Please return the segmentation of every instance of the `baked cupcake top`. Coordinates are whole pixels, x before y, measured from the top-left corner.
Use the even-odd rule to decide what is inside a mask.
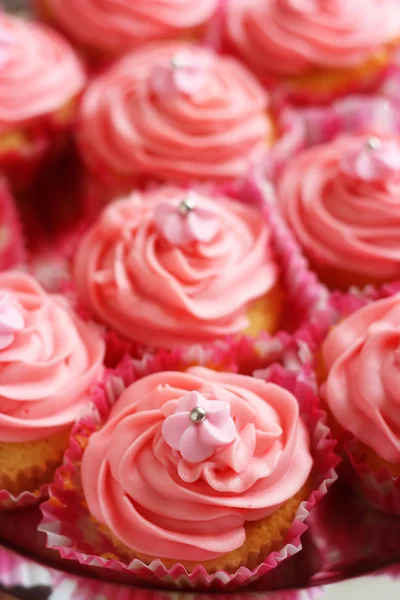
[[[217,8],[217,0],[148,0],[67,0],[45,0],[51,17],[66,34],[78,43],[106,53],[120,54],[150,41],[171,38],[188,35],[207,23]]]
[[[67,42],[57,33],[41,25],[1,14],[0,19],[0,134],[16,126],[28,124],[36,118],[46,116],[64,108],[77,94],[81,92],[85,83],[85,74],[74,52]]]
[[[137,193],[108,205],[80,243],[74,264],[74,277],[80,297],[96,318],[132,341],[157,346],[172,346],[210,341],[246,330],[248,323],[246,311],[249,304],[272,289],[278,276],[270,245],[270,231],[259,209],[228,199],[171,187],[164,187],[147,193]]]
[[[400,400],[399,396],[400,380],[400,294],[395,296],[369,304],[345,319],[332,329],[322,347],[324,365],[327,372],[327,381],[322,387],[322,394],[335,418],[346,431],[350,431],[355,437],[371,448],[381,457],[391,463],[400,463]]]
[[[349,68],[356,67],[368,60],[375,51],[388,42],[400,37],[400,17],[397,0],[235,0],[227,3],[225,28],[230,41],[244,60],[256,71],[261,74],[273,74],[281,76],[301,75],[316,67],[329,69],[334,68]]]
[[[78,319],[60,297],[47,294],[34,279],[24,273],[9,271],[0,274],[0,442],[19,442],[32,441],[52,436],[72,425],[81,414],[88,401],[88,391],[92,384],[101,376],[104,345],[96,329]]]
[[[389,280],[400,276],[400,144],[398,138],[341,137],[332,142],[306,150],[290,161],[282,174],[278,188],[278,196],[283,213],[307,255],[315,265],[330,267],[367,276],[372,279]]]
[[[123,58],[89,85],[84,98],[81,111],[81,125],[78,138],[84,159],[102,176],[102,171],[111,172],[120,179],[127,178],[133,180],[140,174],[162,179],[175,180],[237,178],[245,174],[251,162],[257,159],[267,147],[272,134],[272,126],[267,113],[268,97],[251,73],[235,59],[219,56],[206,49],[188,44],[176,42],[148,46]]]
[[[165,372],[147,376],[128,387],[118,399],[105,426],[91,437],[82,460],[82,482],[89,510],[98,521],[107,525],[119,541],[141,554],[169,559],[201,562],[213,559],[241,547],[245,540],[245,522],[264,519],[297,493],[309,477],[312,465],[307,431],[299,416],[298,401],[288,391],[273,384],[245,376],[216,372],[195,366],[185,373]]]

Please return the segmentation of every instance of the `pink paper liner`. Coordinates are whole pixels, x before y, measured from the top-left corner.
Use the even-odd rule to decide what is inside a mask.
[[[21,266],[26,263],[26,253],[24,239],[21,224],[14,201],[5,178],[0,177],[0,271]]]
[[[70,447],[66,453],[64,465],[58,469],[49,490],[51,499],[40,506],[44,517],[38,529],[47,534],[47,547],[58,550],[62,558],[77,560],[82,564],[111,569],[127,575],[132,583],[143,582],[175,588],[230,589],[253,582],[273,569],[284,560],[301,550],[301,536],[308,528],[306,520],[310,512],[326,493],[329,487],[337,478],[335,470],[338,459],[333,452],[335,444],[326,423],[325,415],[319,407],[312,382],[304,375],[289,373],[278,365],[270,370],[267,379],[288,389],[298,397],[303,418],[309,428],[314,456],[313,474],[315,489],[307,501],[301,503],[293,523],[286,536],[284,548],[273,552],[254,571],[242,566],[234,575],[222,570],[210,575],[203,566],[199,566],[189,575],[183,565],[177,564],[168,570],[157,558],[148,567],[136,559],[129,564],[113,558],[105,558],[103,553],[112,553],[115,557],[115,549],[110,542],[101,532],[85,507],[79,469],[85,439],[106,419],[110,407],[126,387],[138,378],[153,372],[159,365],[157,357],[151,357],[150,362],[125,359],[117,369],[108,373],[101,384],[93,392],[93,412],[78,423],[72,432]]]
[[[46,484],[41,486],[37,492],[33,492],[25,491],[17,496],[13,495],[8,491],[0,488],[0,510],[13,510],[37,504],[41,501],[48,497],[48,484]]]
[[[271,227],[271,243],[278,263],[281,269],[281,281],[286,291],[284,314],[282,320],[282,331],[272,335],[263,333],[256,337],[238,336],[223,339],[209,344],[183,347],[178,350],[184,356],[211,356],[222,369],[234,353],[240,372],[250,373],[255,369],[264,367],[276,360],[276,356],[294,343],[290,336],[306,324],[316,319],[320,322],[326,319],[325,313],[329,310],[329,293],[326,287],[319,282],[315,274],[309,269],[307,261],[303,256],[299,246],[279,214],[273,188],[264,175],[262,167],[254,170],[246,181],[222,186],[197,186],[211,193],[222,193],[234,199],[253,204],[260,208]],[[105,337],[107,344],[106,366],[115,367],[126,353],[136,358],[161,350],[127,340],[115,332],[105,327]],[[63,270],[67,262],[71,262],[81,234],[85,227],[84,222],[80,224],[65,243],[63,252],[56,255],[52,272],[57,272],[57,262]],[[68,296],[82,318],[96,320],[89,310],[81,304],[73,281],[69,278],[57,289]],[[214,368],[215,364],[202,360],[194,364],[204,364]],[[90,227],[89,218],[85,224]]]

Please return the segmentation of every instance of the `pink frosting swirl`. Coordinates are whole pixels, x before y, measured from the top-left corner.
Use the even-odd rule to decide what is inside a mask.
[[[377,140],[379,147],[373,149],[376,140],[363,137],[340,137],[332,142],[309,149],[301,153],[286,166],[279,183],[278,196],[284,215],[309,258],[317,265],[323,267],[327,266],[381,280],[390,280],[400,276],[400,148],[398,138]]]
[[[0,349],[0,440],[4,442],[17,442],[32,441],[53,435],[73,424],[88,402],[88,392],[93,382],[101,376],[104,344],[97,330],[91,325],[81,322],[69,309],[61,298],[47,294],[34,279],[23,273],[10,271],[0,274],[0,292],[7,295],[8,314],[17,312],[23,320],[14,318],[13,338],[8,340],[8,344]],[[1,322],[3,327],[4,319],[2,315]]]
[[[263,74],[270,73],[278,75],[297,75],[305,73],[315,67],[330,68],[350,68],[358,66],[370,58],[373,53],[382,45],[400,36],[400,14],[397,0],[235,0],[227,3],[226,24],[227,34],[239,53],[253,69]]]
[[[345,319],[331,331],[323,345],[323,358],[328,377],[322,388],[322,394],[333,414],[342,427],[368,446],[384,459],[392,463],[400,463],[400,400],[398,392],[400,388],[400,294],[390,298],[371,303]]]
[[[255,208],[221,197],[209,197],[199,193],[196,202],[198,209],[213,213],[219,222],[212,238],[188,240],[181,246],[181,238],[170,240],[160,228],[156,216],[160,207],[166,203],[174,207],[178,216],[182,202],[188,194],[180,188],[165,187],[144,194],[138,193],[107,206],[98,220],[82,240],[75,259],[74,278],[82,300],[97,318],[127,338],[141,343],[159,346],[171,346],[210,341],[245,330],[248,325],[246,311],[249,303],[267,293],[277,281],[277,268],[269,245],[270,233],[261,213]]]
[[[115,54],[122,54],[129,50],[142,45],[146,42],[182,36],[206,24],[212,17],[216,9],[218,0],[149,0],[67,0],[39,0],[46,2],[50,10],[52,18],[61,29],[76,42],[104,52]]]
[[[147,376],[128,387],[119,398],[106,425],[91,437],[82,461],[82,482],[89,509],[97,520],[107,525],[118,539],[139,553],[170,559],[196,561],[211,560],[240,547],[245,541],[245,523],[266,517],[299,491],[309,476],[312,465],[307,431],[299,416],[298,402],[289,392],[275,385],[253,378],[195,367],[185,373],[165,372]],[[235,437],[231,443],[218,447],[212,455],[202,461],[195,463],[185,461],[180,452],[171,448],[161,433],[166,418],[173,414],[182,397],[195,390],[209,401],[228,404],[236,429]]]
[[[36,118],[48,115],[62,108],[82,90],[85,82],[84,72],[75,54],[66,41],[55,32],[39,24],[29,22],[2,14],[0,18],[0,39],[7,38],[8,42],[0,46],[0,132],[21,124],[25,124]]]
[[[102,171],[133,180],[139,175],[148,175],[162,179],[181,180],[219,178],[236,178],[245,174],[251,162],[259,157],[266,148],[272,133],[271,124],[266,113],[269,99],[254,77],[235,59],[215,55],[206,49],[182,43],[166,43],[147,47],[123,58],[90,85],[84,97],[81,113],[81,126],[78,138],[84,160],[101,175]]]

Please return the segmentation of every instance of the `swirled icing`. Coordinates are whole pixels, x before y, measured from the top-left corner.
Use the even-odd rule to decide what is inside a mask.
[[[148,0],[67,0],[42,0],[46,3],[52,18],[61,29],[74,40],[92,48],[115,54],[120,54],[151,41],[176,37],[184,35],[206,24],[215,12],[218,0]]]
[[[8,313],[17,312],[21,318],[14,321],[13,337],[0,350],[0,441],[5,442],[19,442],[32,441],[52,436],[72,425],[81,414],[88,401],[88,391],[92,384],[101,376],[104,345],[97,330],[90,325],[82,322],[69,310],[65,302],[59,297],[47,294],[34,279],[24,273],[9,271],[0,274],[0,292],[7,295]]]
[[[168,238],[159,223],[158,209],[166,204],[175,208],[176,219],[184,221],[191,215],[180,215],[180,204],[188,195],[182,188],[163,187],[146,193],[137,193],[108,205],[81,242],[74,262],[74,278],[82,301],[98,319],[131,340],[150,345],[167,346],[210,341],[245,330],[248,325],[246,311],[249,303],[269,292],[277,281],[278,275],[270,247],[270,232],[260,212],[255,208],[221,197],[211,197],[198,193],[196,201],[200,214],[213,215],[218,225],[212,238],[193,239]],[[171,231],[167,220],[163,224]]]
[[[288,164],[281,177],[278,194],[283,213],[307,255],[319,267],[332,267],[348,272],[364,275],[372,279],[387,280],[400,276],[400,145],[396,138],[383,138],[381,147],[374,149],[367,146],[371,140],[365,137],[341,137],[332,142],[306,150]]]
[[[365,306],[335,326],[323,344],[323,359],[325,368],[328,374],[326,382],[322,388],[322,394],[335,418],[346,431],[350,431],[358,439],[371,448],[382,458],[392,463],[400,464],[400,401],[398,392],[400,385],[400,294],[390,298],[378,301]]]
[[[83,157],[96,172],[110,172],[120,178],[133,179],[139,175],[148,175],[158,178],[172,180],[238,178],[246,173],[252,161],[257,160],[268,146],[268,141],[272,134],[272,127],[266,112],[269,100],[267,95],[252,75],[235,59],[215,55],[206,49],[183,43],[166,43],[159,45],[152,45],[126,56],[88,86],[81,109],[81,125],[78,137]],[[183,56],[183,65],[178,64]]]
[[[325,68],[350,68],[357,67],[369,59],[373,53],[383,45],[400,36],[400,17],[397,0],[236,0],[227,3],[226,26],[227,34],[241,56],[252,68],[261,73],[270,73],[278,75],[300,75],[316,67]]]
[[[275,385],[252,378],[195,367],[185,373],[165,372],[145,377],[127,388],[114,406],[109,420],[101,430],[91,436],[82,461],[82,479],[85,495],[90,511],[97,520],[107,525],[118,539],[139,553],[170,559],[196,561],[211,560],[240,547],[245,541],[245,522],[264,518],[297,493],[309,476],[312,464],[307,431],[299,416],[298,402],[289,392]],[[231,443],[218,447],[212,455],[198,463],[187,462],[179,451],[171,448],[162,435],[163,422],[175,411],[181,398],[195,390],[212,402],[227,403],[236,428],[235,437]]]
[[[0,133],[18,125],[25,124],[36,118],[48,115],[61,109],[81,91],[85,83],[85,74],[73,50],[59,34],[41,25],[1,14],[0,20]],[[7,44],[1,43],[6,38]]]

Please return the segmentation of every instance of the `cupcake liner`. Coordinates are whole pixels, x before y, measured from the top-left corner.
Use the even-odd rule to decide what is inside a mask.
[[[318,407],[316,396],[311,383],[304,377],[288,373],[278,366],[269,372],[269,380],[294,391],[300,403],[302,414],[311,434],[311,442],[314,453],[313,475],[315,488],[307,501],[301,503],[293,523],[286,536],[284,547],[279,551],[274,551],[256,568],[252,570],[242,566],[234,575],[221,570],[209,575],[203,566],[198,566],[190,575],[182,564],[178,564],[168,569],[157,559],[147,566],[137,559],[128,564],[118,559],[111,543],[102,533],[86,509],[80,479],[80,461],[88,438],[106,417],[109,409],[125,388],[139,377],[154,371],[157,359],[153,357],[151,367],[143,360],[141,364],[127,359],[114,371],[108,373],[101,385],[97,386],[93,394],[94,413],[81,420],[75,427],[71,436],[71,445],[65,456],[65,464],[59,468],[50,487],[50,500],[41,505],[43,519],[39,529],[47,534],[47,547],[58,550],[62,558],[76,560],[83,564],[110,569],[111,573],[117,571],[132,583],[148,582],[165,587],[181,588],[222,589],[229,590],[255,581],[273,569],[280,563],[301,550],[301,536],[307,529],[306,520],[310,512],[325,494],[330,486],[336,479],[335,467],[338,461],[332,450],[335,444],[331,438],[323,413]]]
[[[21,266],[26,262],[26,253],[21,224],[18,215],[16,207],[5,178],[0,178],[0,271]]]
[[[87,600],[105,598],[117,600],[192,600],[190,596],[183,593],[177,597],[175,592],[169,593],[168,591],[134,588],[91,578],[65,573],[52,568],[43,566],[6,548],[0,547],[0,585],[10,593],[18,595],[22,588],[25,594],[29,593],[31,598],[42,597],[41,592],[50,599],[75,600]],[[312,588],[308,590],[278,590],[262,595],[264,600],[315,600],[323,594],[323,588]],[[260,595],[255,592],[245,592],[241,591],[240,596],[220,594],[215,596],[215,600],[260,600]],[[197,600],[210,600],[208,595],[196,594]]]
[[[250,373],[255,369],[267,366],[292,342],[290,336],[312,320],[326,321],[325,313],[329,311],[329,293],[326,287],[319,282],[315,274],[310,271],[307,261],[302,254],[300,248],[279,214],[273,188],[265,177],[263,167],[254,168],[248,180],[223,186],[215,185],[197,186],[193,189],[213,193],[222,193],[234,199],[258,206],[271,226],[271,242],[277,262],[281,270],[281,281],[285,290],[285,308],[279,333],[273,335],[263,333],[255,337],[243,335],[229,337],[207,344],[183,347],[178,350],[183,357],[192,356],[197,362],[190,362],[185,358],[184,363],[205,365],[218,368],[225,368],[226,361],[234,354],[237,359],[238,367],[241,372]],[[106,327],[105,334],[108,349],[106,365],[114,368],[126,353],[136,358],[160,351],[145,345],[129,341]],[[64,270],[67,263],[72,261],[81,234],[90,224],[90,219],[85,220],[66,238],[63,251],[53,258],[53,265],[59,264]],[[87,307],[82,306],[73,281],[69,279],[64,281],[57,289],[68,296],[79,314],[86,319],[96,320]],[[210,355],[213,360],[204,360]]]
[[[40,486],[40,489],[35,492],[24,491],[17,496],[13,495],[9,491],[5,490],[0,490],[0,510],[13,510],[36,504],[48,497],[48,484]]]

